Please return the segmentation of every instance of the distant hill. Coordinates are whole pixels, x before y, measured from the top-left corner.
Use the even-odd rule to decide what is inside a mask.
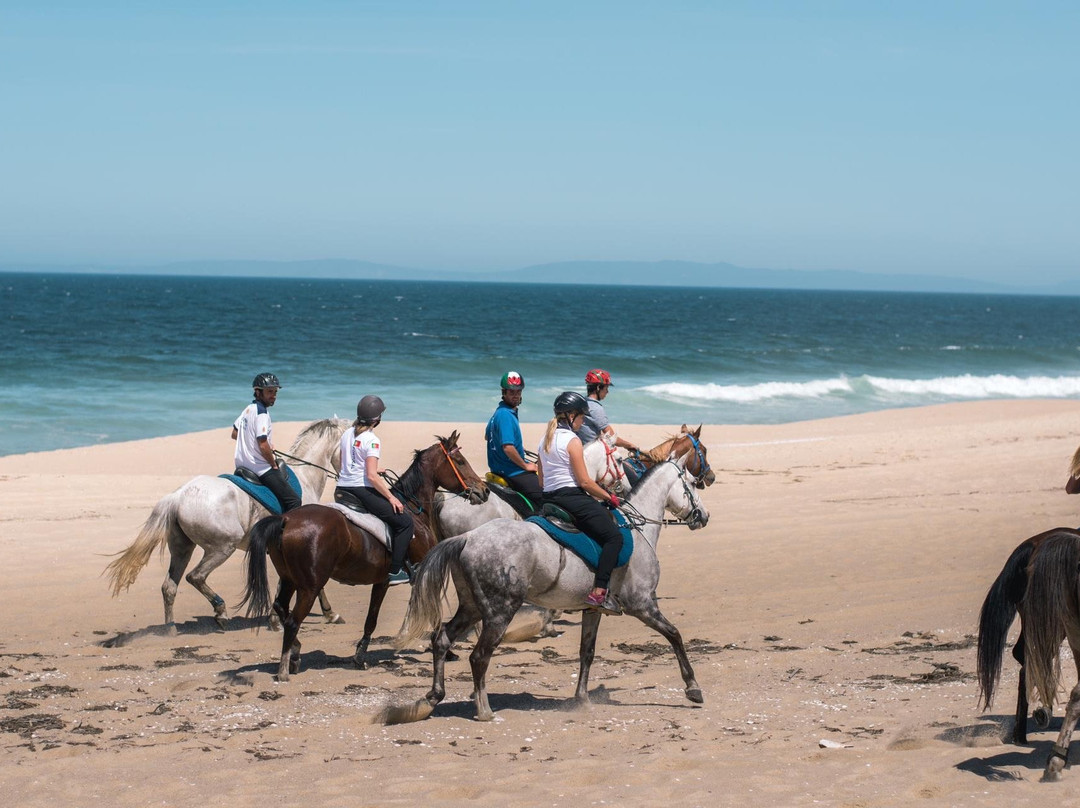
[[[397,280],[629,285],[825,290],[930,292],[1014,294],[1080,295],[1080,279],[1053,284],[1009,285],[968,279],[925,275],[884,274],[839,270],[750,269],[726,263],[700,263],[680,261],[575,261],[544,264],[494,272],[476,272],[420,269],[347,259],[318,259],[301,261],[194,261],[142,266],[114,266],[99,264],[63,265],[0,265],[0,272],[8,271],[255,277]]]

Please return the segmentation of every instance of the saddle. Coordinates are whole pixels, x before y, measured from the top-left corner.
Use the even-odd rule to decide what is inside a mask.
[[[338,496],[335,491],[335,503],[329,503],[324,506],[338,511],[351,523],[377,539],[381,540],[388,552],[392,549],[391,537],[389,529],[386,524],[376,516],[366,511],[355,497],[346,494],[344,498]],[[343,500],[349,500],[361,507],[355,507]]]
[[[520,516],[524,519],[537,514],[538,508],[534,503],[522,494],[504,485],[494,482],[488,479],[488,489],[501,499],[508,503],[515,511]]]
[[[601,548],[597,542],[574,526],[569,515],[563,509],[546,502],[542,509],[542,515],[528,516],[525,521],[535,523],[558,543],[578,555],[594,571],[598,565]],[[612,517],[622,534],[623,544],[616,563],[616,567],[624,566],[630,559],[634,546],[631,526],[619,510],[612,510]]]
[[[339,489],[335,489],[334,494],[334,502],[350,510],[360,513],[366,514],[370,513],[364,504],[357,497],[350,493]]]
[[[260,481],[257,475],[248,468],[236,468],[233,474],[222,474],[218,476],[230,481],[274,514],[280,515],[282,511],[281,505],[275,494]],[[298,478],[291,468],[284,464],[280,464],[280,468],[287,481],[298,496],[302,496],[302,489]]]

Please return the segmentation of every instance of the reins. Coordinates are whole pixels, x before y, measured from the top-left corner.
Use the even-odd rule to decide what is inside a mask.
[[[311,466],[322,471],[331,479],[338,479],[338,474],[335,472],[320,465],[277,449],[274,452],[275,456],[287,458],[296,462],[301,465]]]

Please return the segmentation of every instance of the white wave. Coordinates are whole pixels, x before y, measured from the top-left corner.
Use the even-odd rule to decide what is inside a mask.
[[[912,395],[934,395],[958,398],[1014,397],[1019,398],[1064,397],[1080,395],[1080,377],[1056,377],[1040,376],[1024,377],[996,374],[988,376],[966,375],[925,379],[902,379],[868,376],[862,378],[877,391],[895,394]]]
[[[664,399],[703,403],[720,402],[748,403],[775,398],[818,398],[839,393],[852,393],[852,386],[846,377],[817,380],[805,382],[768,382],[751,385],[734,385],[671,383],[644,386],[640,390]]]

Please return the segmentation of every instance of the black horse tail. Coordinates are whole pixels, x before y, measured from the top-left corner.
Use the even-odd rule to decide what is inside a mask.
[[[987,593],[980,612],[977,651],[977,672],[979,683],[980,708],[989,709],[1000,677],[1007,636],[1027,587],[1027,568],[1035,547],[1034,539],[1028,539],[1015,548]]]
[[[1045,540],[1031,563],[1027,591],[1021,607],[1024,616],[1025,650],[1026,667],[1044,705],[1049,709],[1053,705],[1060,676],[1060,646],[1066,635],[1065,627],[1068,619],[1077,617],[1078,573],[1080,566],[1080,536],[1071,531],[1051,535]]]
[[[247,606],[246,616],[260,618],[269,615],[271,608],[271,600],[268,582],[266,557],[268,549],[280,545],[285,521],[285,517],[278,515],[270,515],[257,522],[250,530],[248,534],[247,567],[246,584],[243,597],[237,609]]]
[[[442,595],[452,565],[459,563],[459,558],[466,544],[466,538],[460,536],[440,542],[427,554],[415,573],[407,611],[401,628],[394,642],[396,648],[401,649],[426,632],[431,632],[442,623]]]

